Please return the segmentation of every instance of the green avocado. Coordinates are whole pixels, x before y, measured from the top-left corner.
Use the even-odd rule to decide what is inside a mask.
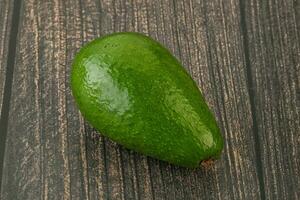
[[[89,43],[80,50],[73,62],[71,74],[71,87],[74,98],[84,118],[95,128],[104,135],[127,148],[176,165],[193,168],[198,167],[201,161],[219,158],[223,147],[223,140],[215,119],[196,84],[179,62],[169,51],[156,41],[139,33],[124,32],[104,36]]]

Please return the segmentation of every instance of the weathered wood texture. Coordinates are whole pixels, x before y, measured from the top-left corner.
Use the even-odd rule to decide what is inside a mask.
[[[296,1],[276,0],[260,1],[250,0],[245,5],[245,24],[243,25],[246,31],[247,49],[248,62],[247,63],[248,71],[251,81],[251,94],[254,116],[255,129],[260,146],[260,151],[262,162],[262,171],[264,180],[266,195],[267,199],[300,199],[300,81],[300,38],[299,23],[300,5]]]
[[[0,1],[0,48],[0,110],[2,110],[3,97],[4,93],[5,81],[6,74],[7,62],[9,40],[9,36],[11,29],[11,22],[13,6],[13,1],[5,0],[1,0],[3,1]]]
[[[14,56],[9,56],[10,52],[14,52],[15,45],[10,45],[10,33],[11,33],[18,29],[12,29],[13,1],[5,0],[0,1],[0,60],[0,186],[1,184],[2,176],[3,162],[5,147],[7,128],[8,115],[9,109],[10,95],[11,89],[8,90],[4,88],[11,88],[11,84],[13,68],[12,67],[14,60]],[[14,46],[14,48],[10,47]],[[14,44],[16,43],[11,43]]]
[[[300,199],[300,163],[300,125],[299,94],[300,80],[299,6],[295,0],[272,0],[261,2],[256,1],[184,0],[175,1],[145,0],[132,1],[122,0],[81,0],[77,1],[65,0],[44,1],[28,0],[22,2],[19,12],[20,17],[12,83],[9,112],[8,119],[5,155],[3,165],[0,199],[164,199]],[[120,31],[137,31],[151,36],[161,42],[179,58],[197,83],[217,118],[226,142],[223,155],[211,170],[190,170],[173,166],[141,155],[123,148],[108,139],[101,136],[84,121],[74,103],[69,86],[70,67],[74,55],[82,45],[93,39],[106,34]],[[3,28],[11,26],[5,20],[0,22],[0,31],[7,34],[0,37],[0,87],[0,96],[4,93],[3,82],[5,74],[7,50],[8,31]],[[1,16],[5,16],[7,21],[12,5],[3,0],[0,3]],[[16,0],[14,6],[21,4]]]

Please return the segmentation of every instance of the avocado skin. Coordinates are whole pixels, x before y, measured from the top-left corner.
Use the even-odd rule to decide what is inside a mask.
[[[71,76],[71,89],[76,102],[85,119],[100,132],[114,141],[128,148],[152,157],[177,165],[192,168],[198,167],[201,161],[211,158],[215,159],[220,156],[223,146],[223,140],[215,119],[196,84],[174,56],[165,48],[153,39],[139,33],[125,32],[112,34],[97,39],[84,46],[75,57],[72,67]]]

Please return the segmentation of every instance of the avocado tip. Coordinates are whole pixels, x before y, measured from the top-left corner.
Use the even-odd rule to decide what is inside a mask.
[[[214,163],[214,159],[210,158],[207,159],[202,161],[201,160],[200,165],[201,167],[207,170],[212,168]]]

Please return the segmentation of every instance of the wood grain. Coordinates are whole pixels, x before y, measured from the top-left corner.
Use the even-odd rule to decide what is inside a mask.
[[[248,64],[251,81],[251,95],[253,99],[254,109],[256,119],[258,140],[260,144],[260,150],[262,161],[262,168],[267,199],[300,199],[300,193],[300,121],[300,63],[299,12],[300,8],[296,1],[271,0],[262,2],[252,0],[245,4],[245,27],[247,31],[247,45],[249,60]]]
[[[9,110],[9,106],[11,93],[12,78],[14,65],[14,57],[15,53],[16,41],[18,29],[18,23],[19,19],[18,12],[15,12],[15,10],[19,10],[19,7],[15,6],[13,1],[2,0],[4,1],[0,1],[0,63],[0,192],[2,187],[2,178],[3,164],[5,153],[5,149],[7,130],[7,126]],[[14,22],[15,26],[12,25]]]
[[[0,110],[2,110],[3,97],[4,93],[5,81],[6,70],[7,62],[8,49],[9,41],[9,34],[11,25],[12,11],[12,5],[13,1],[3,0],[4,1],[0,1],[0,50]]]
[[[299,93],[300,79],[299,6],[296,1],[272,0],[261,2],[254,0],[245,1],[195,0],[166,1],[154,0],[77,0],[60,0],[48,1],[28,0],[23,2],[21,7],[14,67],[7,130],[5,157],[3,167],[0,199],[165,199],[299,199],[300,140]],[[222,156],[210,170],[199,169],[190,170],[174,166],[133,152],[122,147],[102,136],[85,121],[76,107],[70,89],[70,70],[73,57],[80,47],[95,38],[111,33],[121,31],[131,31],[140,32],[150,36],[161,42],[180,60],[201,89],[210,107],[216,116],[226,142]],[[6,21],[0,21],[0,97],[4,90],[2,78],[6,76],[7,38],[12,3],[2,0],[0,4],[0,14]]]

